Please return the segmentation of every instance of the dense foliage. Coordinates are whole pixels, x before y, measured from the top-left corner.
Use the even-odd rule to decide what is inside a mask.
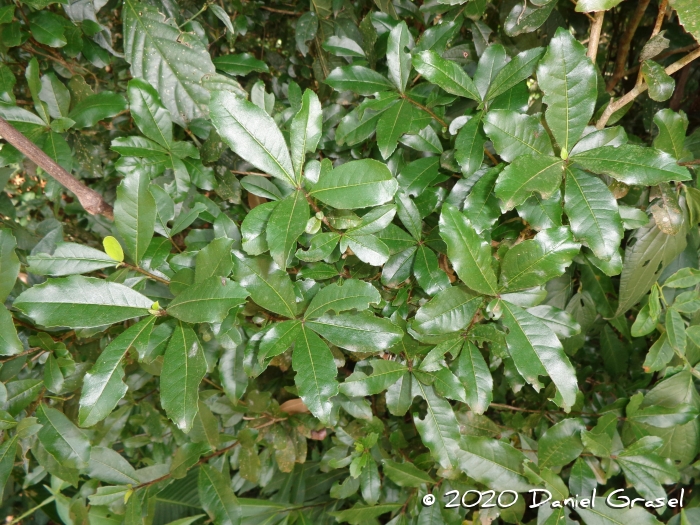
[[[700,461],[700,366],[700,190],[696,189],[700,139],[700,10],[697,0],[346,0],[274,1],[0,0],[0,117],[7,121],[0,156],[0,390],[0,514],[8,524],[125,525],[391,523],[395,525],[522,523],[543,525],[700,524]],[[547,489],[554,501],[589,498],[580,506],[533,505]],[[641,498],[634,507],[612,508],[605,498],[615,490],[618,500]]]

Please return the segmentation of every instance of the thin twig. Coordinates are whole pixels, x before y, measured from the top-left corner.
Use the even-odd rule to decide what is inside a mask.
[[[659,8],[657,16],[655,23],[650,39],[657,35],[660,31],[665,17],[666,9],[667,11],[668,0],[661,0],[659,4]]]
[[[258,176],[270,178],[271,176],[268,174],[257,172],[241,171],[233,170],[229,170],[231,173],[240,175],[253,176]]]
[[[596,129],[603,129],[610,118],[616,111],[622,108],[634,100],[635,98],[648,89],[647,83],[643,82],[622,97],[614,101],[612,99],[596,124]],[[694,60],[700,57],[700,46],[696,50],[670,65],[664,70],[669,76],[681,69]]]
[[[75,178],[3,118],[0,116],[0,136],[30,159],[60,184],[75,194],[83,208],[92,215],[100,214],[111,220],[113,219],[113,209],[98,192],[86,186],[80,181]]]
[[[595,65],[596,61],[599,44],[604,18],[605,11],[600,11],[595,13],[593,23],[592,21],[591,27],[587,55]]]
[[[615,65],[612,76],[608,82],[606,88],[607,93],[612,93],[619,82],[623,77],[627,61],[631,48],[631,44],[637,29],[643,17],[650,0],[639,0],[636,9],[631,18],[619,42],[616,57]]]
[[[444,120],[439,117],[432,111],[430,109],[409,97],[402,93],[400,96],[407,101],[430,115],[434,119],[443,127],[446,128],[450,126]]]
[[[655,59],[656,62],[663,60],[663,59],[673,55],[687,52],[692,51],[700,47],[697,43],[675,49],[659,54]],[[631,75],[637,72],[641,68],[640,64],[637,65],[625,71],[623,76],[626,77]]]
[[[303,13],[273,8],[265,6],[259,6],[259,8],[270,12],[279,14],[283,14],[291,16],[299,17]]]
[[[135,271],[144,275],[151,279],[155,280],[164,284],[169,285],[170,281],[153,274],[137,266],[124,262],[120,264],[131,270]]]
[[[314,201],[308,193],[304,192],[307,200],[316,213],[320,213],[324,215],[321,220],[332,232],[339,233],[330,223],[326,216]]]

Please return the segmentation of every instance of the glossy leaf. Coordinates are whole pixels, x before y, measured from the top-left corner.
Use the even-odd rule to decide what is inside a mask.
[[[114,211],[115,221],[115,226],[123,241],[125,250],[135,264],[139,264],[153,236],[156,219],[156,202],[149,190],[150,178],[144,172],[133,172],[125,177],[117,190],[117,198]]]

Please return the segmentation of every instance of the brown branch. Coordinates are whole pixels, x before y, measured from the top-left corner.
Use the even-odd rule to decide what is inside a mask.
[[[167,285],[169,285],[170,281],[153,274],[137,266],[124,262],[122,262],[121,265],[129,269],[137,272],[142,274],[149,278]]]
[[[270,12],[279,14],[283,14],[291,16],[299,17],[303,13],[273,8],[265,6],[259,6],[259,8]]]
[[[322,211],[307,192],[304,193],[308,202],[311,206],[314,209],[315,213],[323,213]],[[321,220],[332,232],[339,233],[330,223],[326,216],[324,214]]]
[[[446,128],[450,126],[432,111],[430,109],[409,97],[402,93],[400,96],[407,101],[430,115],[434,119],[443,127]]]
[[[700,165],[700,159],[696,159],[694,160],[683,162],[679,162],[678,164],[682,166],[696,165]]]
[[[660,0],[659,7],[657,17],[655,23],[650,39],[657,35],[660,31],[665,17],[666,9],[667,11],[668,0]]]
[[[86,186],[80,181],[75,178],[3,118],[0,116],[0,136],[25,155],[60,184],[76,195],[80,203],[87,212],[93,215],[100,214],[111,220],[113,219],[113,209],[98,192]]]
[[[587,55],[595,66],[599,44],[604,18],[605,11],[600,11],[595,13],[590,32]]]
[[[631,48],[631,44],[637,29],[642,19],[650,0],[639,0],[636,9],[631,18],[619,42],[616,57],[615,65],[612,76],[608,82],[606,88],[607,93],[612,93],[619,82],[623,78],[627,61]]]
[[[657,62],[663,59],[673,55],[683,53],[697,49],[700,46],[697,44],[693,44],[668,51],[660,54],[655,59]],[[639,64],[627,70],[626,70],[623,76],[627,77],[635,73],[639,70],[641,66]]]
[[[241,171],[233,170],[229,170],[231,173],[241,175],[268,177],[266,178],[272,177],[268,174],[257,172]]]
[[[612,99],[596,124],[596,129],[603,129],[610,118],[616,111],[622,108],[631,102],[639,95],[648,89],[647,83],[643,82],[622,97],[614,101]],[[700,57],[700,46],[696,50],[665,68],[665,71],[669,76],[678,71],[694,60]]]

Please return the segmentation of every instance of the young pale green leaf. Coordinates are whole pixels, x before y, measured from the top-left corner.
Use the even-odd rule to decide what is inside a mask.
[[[262,109],[251,102],[241,98],[230,92],[214,91],[211,96],[210,109],[212,123],[220,136],[229,146],[236,153],[262,171],[295,186],[294,170],[286,143],[274,120]]]
[[[526,459],[525,455],[508,444],[498,440],[486,437],[463,436],[461,440],[462,453],[459,460],[459,467],[472,478],[492,489],[497,490],[501,487],[509,487],[510,490],[525,491],[532,487],[522,473],[522,463]]]
[[[36,412],[42,427],[37,436],[46,450],[57,462],[66,467],[79,469],[87,467],[91,452],[90,442],[80,429],[73,424],[63,413],[56,409],[41,404]]]
[[[437,395],[432,386],[424,385],[418,381],[414,380],[412,386],[411,398],[417,395],[421,396],[425,401],[427,410],[425,416],[422,420],[417,413],[413,415],[413,421],[423,442],[429,449],[433,458],[442,468],[449,469],[458,468],[461,456],[459,426],[451,405],[448,401]]]
[[[552,330],[533,315],[515,305],[502,301],[503,311],[502,321],[508,330],[506,341],[509,352],[520,374],[534,387],[538,390],[543,386],[539,380],[539,375],[547,375],[551,378],[563,400],[563,407],[568,410],[575,403],[578,387],[575,369],[564,352],[561,344]]]
[[[556,157],[540,155],[525,155],[517,158],[501,172],[495,187],[496,196],[501,199],[504,212],[524,203],[534,192],[538,192],[542,199],[549,199],[560,187],[564,170],[564,162]]]
[[[396,88],[403,93],[408,82],[411,69],[411,54],[405,49],[413,42],[407,26],[403,20],[393,28],[389,35],[387,43],[387,52],[386,56],[390,79]]]
[[[28,289],[17,297],[13,305],[41,326],[50,327],[92,328],[105,326],[133,318],[147,315],[153,301],[124,285],[100,279],[76,276],[50,280],[45,283]]]
[[[641,73],[648,86],[649,97],[653,100],[659,102],[663,102],[669,99],[673,94],[675,87],[675,81],[671,76],[667,74],[663,66],[652,60],[645,60],[641,66]]]
[[[297,310],[294,287],[287,273],[280,270],[268,256],[260,256],[253,258],[247,258],[241,253],[234,250],[234,279],[249,292],[252,300],[263,308],[290,318],[294,318]]]
[[[278,203],[273,210],[267,223],[266,234],[266,239],[270,250],[270,254],[277,265],[281,268],[286,268],[291,265],[292,260],[297,248],[297,240],[304,232],[309,216],[309,205],[302,189],[292,193]]]
[[[575,155],[572,159],[583,168],[598,174],[605,174],[625,184],[634,185],[653,186],[661,182],[690,180],[691,178],[687,168],[677,165],[676,160],[668,154],[655,149],[630,144],[626,144],[618,147],[608,146],[597,148]]]
[[[435,482],[425,471],[420,469],[410,462],[400,463],[385,458],[382,463],[383,467],[383,473],[397,485],[403,487],[418,487],[424,484],[434,484]]]
[[[165,351],[160,382],[161,404],[167,415],[183,432],[187,433],[191,430],[198,411],[199,394],[198,389],[207,369],[206,359],[202,348],[197,336],[191,327],[179,321]]]
[[[392,201],[398,187],[398,183],[385,164],[371,159],[363,159],[364,160],[351,161],[337,167],[322,176],[317,183],[312,186],[309,195],[336,209],[354,209],[380,205]]]
[[[129,81],[127,91],[131,116],[143,134],[166,149],[170,149],[173,140],[171,114],[162,104],[159,95],[152,86],[143,80],[136,78]]]
[[[124,371],[122,364],[122,360],[131,347],[146,347],[155,323],[156,317],[152,316],[143,320],[124,331],[105,348],[99,356],[96,363],[85,376],[80,399],[79,416],[79,424],[83,427],[91,427],[108,416],[127,392],[127,385],[123,383]]]
[[[424,78],[437,85],[449,93],[470,99],[480,101],[481,97],[473,81],[456,62],[444,59],[434,51],[430,50],[425,50],[413,56],[413,66]]]
[[[302,104],[300,109],[291,122],[290,134],[291,154],[295,178],[297,184],[301,184],[302,178],[302,170],[305,163],[307,153],[315,151],[322,134],[322,125],[323,117],[320,103],[316,94],[312,91],[307,89],[302,98]]]
[[[330,399],[338,393],[338,384],[336,379],[337,371],[333,355],[327,345],[313,332],[303,324],[296,340],[292,357],[292,366],[295,372],[295,383],[301,398],[312,414],[324,423],[328,423],[333,405]]]
[[[455,140],[455,159],[461,167],[462,175],[468,177],[477,171],[482,164],[484,155],[484,146],[486,139],[482,129],[483,112],[479,112],[466,123],[459,131]]]
[[[14,287],[20,268],[20,262],[15,250],[16,246],[16,242],[14,237],[10,230],[4,228],[0,230],[0,302],[4,302]]]
[[[498,72],[490,84],[484,100],[489,101],[508,91],[518,84],[532,75],[538,63],[545,52],[545,48],[537,47],[519,53]]]
[[[166,310],[168,314],[182,321],[189,323],[218,323],[224,320],[232,308],[244,303],[248,295],[247,290],[235,282],[222,277],[212,276],[201,282],[196,282],[187,288],[173,299]]]
[[[511,162],[524,155],[553,155],[553,150],[550,138],[542,125],[536,117],[509,110],[492,110],[487,113],[484,119],[484,130],[492,141],[497,152],[505,162]]]
[[[467,327],[482,304],[483,300],[480,296],[473,295],[461,287],[452,286],[437,294],[417,311],[414,319],[411,323],[411,329],[424,336],[438,336],[460,331]]]
[[[493,398],[493,378],[486,362],[483,356],[479,350],[471,341],[464,343],[457,361],[456,366],[452,367],[456,375],[465,387],[466,395],[466,401],[472,411],[478,414],[483,414],[487,409]]]
[[[509,291],[521,290],[541,285],[563,274],[574,258],[580,252],[580,245],[574,242],[571,232],[568,227],[560,227],[540,231],[533,240],[526,240],[510,249],[505,255],[502,262],[500,279],[503,287]]]
[[[114,208],[114,216],[115,226],[123,241],[125,250],[135,264],[139,264],[152,239],[155,228],[156,214],[156,202],[149,190],[150,178],[146,173],[134,171],[125,177],[117,189],[117,198]]]
[[[199,467],[199,471],[197,485],[199,497],[202,506],[209,515],[212,520],[218,525],[240,525],[241,521],[242,511],[240,504],[231,487],[231,484],[224,474],[213,467],[205,464]]]
[[[203,77],[215,74],[215,68],[205,43],[193,33],[183,33],[178,27],[175,21],[165,16],[154,7],[135,0],[127,0],[122,8],[124,41],[124,57],[131,67],[132,76],[146,81],[157,90],[163,103],[170,113],[172,120],[182,126],[196,118],[206,117],[206,106],[209,101],[209,92],[201,83]]]
[[[374,372],[368,376],[362,372],[356,371],[345,379],[345,381],[339,385],[339,392],[349,397],[358,397],[377,394],[382,392],[395,383],[404,376],[408,370],[406,366],[398,362],[394,361],[379,359],[370,361]]]
[[[586,48],[574,38],[568,30],[560,27],[552,38],[545,54],[537,68],[538,83],[544,93],[543,100],[547,107],[545,114],[548,126],[560,148],[564,160],[582,135],[584,129],[593,115],[597,96],[597,79],[595,67],[586,53]]]
[[[565,200],[564,208],[569,219],[570,226],[575,238],[582,242],[592,250],[596,257],[607,260],[614,256],[617,252],[622,238],[623,228],[617,203],[613,195],[603,181],[576,168],[566,168]]]
[[[124,262],[124,253],[120,243],[115,237],[111,236],[106,236],[103,240],[102,244],[105,252],[111,259],[119,263]],[[96,253],[91,255],[96,256]],[[57,246],[57,252],[59,246]],[[57,254],[54,252],[54,256]]]
[[[324,82],[339,91],[349,90],[364,96],[368,96],[393,89],[393,85],[387,78],[371,69],[357,65],[352,65],[335,68],[329,75]]]
[[[350,351],[358,352],[377,353],[387,350],[400,342],[404,334],[401,328],[393,323],[389,319],[377,317],[368,311],[356,312],[358,313],[346,312],[340,313],[335,315],[328,313],[318,319],[308,320],[306,326],[318,333],[333,344]]]
[[[354,279],[345,280],[341,285],[337,283],[333,283],[320,290],[314,297],[308,307],[304,315],[304,319],[311,319],[320,317],[329,311],[338,312],[355,309],[359,311],[367,310],[370,304],[379,304],[381,300],[380,295],[376,288],[369,283]]]
[[[467,286],[477,292],[488,295],[496,295],[496,277],[491,266],[491,246],[481,238],[469,223],[466,217],[455,208],[446,204],[442,209],[439,223],[440,235],[447,245],[447,254],[458,276]]]
[[[14,325],[12,316],[8,310],[2,305],[0,305],[0,355],[5,356],[10,356],[18,354],[23,351],[23,346],[17,335],[16,329]]]

